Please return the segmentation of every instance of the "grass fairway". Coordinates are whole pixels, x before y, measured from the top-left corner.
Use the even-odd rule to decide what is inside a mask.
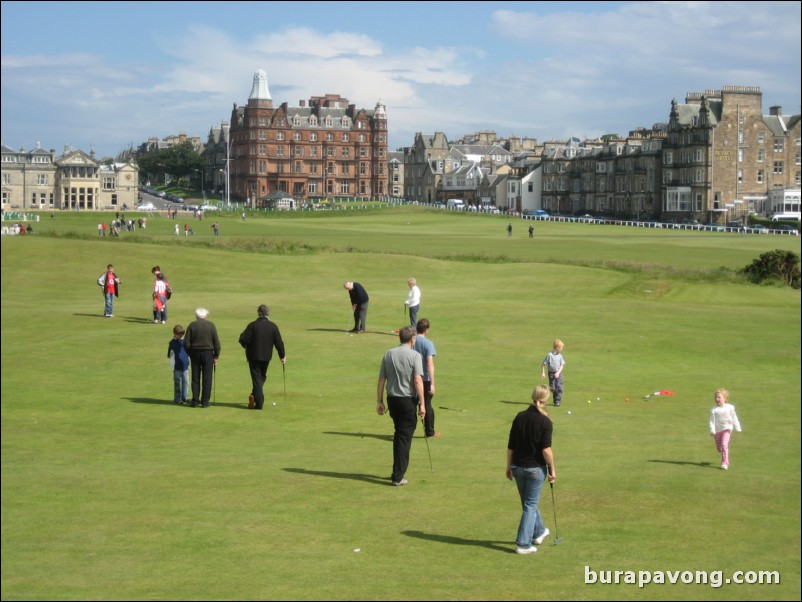
[[[196,237],[174,236],[172,221],[154,216],[147,229],[109,240],[96,237],[98,214],[45,216],[33,236],[2,238],[2,599],[147,599],[650,600],[799,600],[800,594],[800,291],[743,283],[731,273],[776,247],[800,253],[800,239],[537,222],[533,241],[518,220],[511,239],[505,234],[508,219],[407,209],[248,218],[225,214],[192,224]],[[436,420],[443,437],[430,441],[433,473],[419,428],[412,447],[408,487],[390,487],[392,421],[375,413],[376,380],[382,352],[397,344],[408,277],[416,277],[423,293],[420,317],[430,318],[437,353]],[[557,527],[548,488],[539,505],[552,535],[532,557],[512,553],[521,508],[514,485],[504,478],[507,435],[514,415],[525,407],[553,338],[565,340],[565,403],[550,411],[555,424]],[[172,406],[172,377],[166,355],[172,324],[190,322],[197,306],[208,307],[222,339],[213,408],[203,410]],[[280,363],[270,366],[264,413],[245,410],[250,382],[238,335],[266,302],[287,346],[286,401]],[[745,432],[732,435],[730,471],[722,471],[707,422],[715,388],[728,387]],[[174,290],[167,326],[150,324],[151,265],[160,264]],[[606,580],[610,571],[688,571],[677,584],[585,583],[586,571]],[[367,334],[354,336],[345,280],[359,280],[371,295]],[[124,282],[112,319],[102,319],[103,303],[95,279],[112,262]],[[757,579],[759,571],[776,571],[780,584],[683,584],[699,570],[726,579]],[[677,395],[642,399],[663,388]],[[211,221],[221,222],[221,236],[211,236]]]

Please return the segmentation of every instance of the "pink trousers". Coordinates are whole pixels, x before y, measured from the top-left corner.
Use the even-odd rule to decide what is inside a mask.
[[[716,449],[721,453],[721,464],[724,466],[729,466],[729,442],[731,434],[731,430],[725,430],[715,434]]]

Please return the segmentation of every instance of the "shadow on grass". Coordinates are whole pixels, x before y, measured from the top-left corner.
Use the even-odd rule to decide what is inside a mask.
[[[516,405],[524,405],[526,406],[531,405],[531,402],[524,402],[505,400],[499,400],[500,403]]]
[[[323,433],[326,434],[346,436],[365,438],[366,437],[373,438],[386,441],[393,441],[393,435],[380,434],[366,433],[342,432],[332,432],[328,431]]]
[[[197,409],[204,409],[197,406],[194,408],[188,403],[182,404],[175,404],[170,400],[151,398],[134,398],[129,397],[123,398],[130,402],[140,404],[163,405],[172,406],[178,408]],[[219,406],[237,409],[249,410],[246,404],[238,403],[218,403],[210,403],[209,409]]]
[[[718,466],[710,462],[694,462],[680,461],[658,460],[648,460],[648,462],[655,463],[665,463],[670,464],[681,465],[696,466],[704,468],[718,468]]]
[[[419,531],[402,531],[401,534],[411,537],[453,545],[473,546],[482,547],[506,553],[514,553],[514,545],[507,542],[500,541],[480,540],[466,539],[453,536],[426,533]],[[503,546],[498,544],[507,544]]]
[[[373,475],[354,473],[342,473],[327,471],[322,471],[310,470],[299,468],[283,468],[282,470],[289,472],[306,475],[319,476],[333,478],[359,481],[386,486],[393,486],[389,478],[383,478]]]
[[[355,335],[358,333],[351,333],[350,330],[346,330],[334,328],[311,328],[307,331],[314,332],[331,332],[347,334]],[[376,334],[383,335],[398,336],[398,332],[388,331],[367,331],[358,334]]]

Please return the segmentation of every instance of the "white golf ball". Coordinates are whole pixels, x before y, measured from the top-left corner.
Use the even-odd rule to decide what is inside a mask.
[[[566,413],[569,415],[571,415],[572,412],[570,410]]]
[[[597,396],[595,399],[597,400],[595,401],[599,401],[600,399],[601,398]]]
[[[272,405],[275,406],[276,406],[276,402],[272,402]]]
[[[360,548],[356,548],[353,550],[355,553],[359,553],[361,550]]]

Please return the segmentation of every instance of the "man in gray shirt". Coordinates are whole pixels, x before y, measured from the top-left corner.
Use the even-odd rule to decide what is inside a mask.
[[[412,440],[417,424],[416,407],[420,399],[419,415],[423,418],[426,412],[425,408],[422,376],[423,370],[421,355],[413,349],[416,335],[415,327],[407,326],[399,331],[400,345],[386,352],[381,363],[377,387],[377,413],[382,416],[386,411],[384,401],[385,385],[387,390],[387,407],[394,423],[392,485],[397,486],[405,485],[409,482],[404,478],[409,462],[409,454]]]

